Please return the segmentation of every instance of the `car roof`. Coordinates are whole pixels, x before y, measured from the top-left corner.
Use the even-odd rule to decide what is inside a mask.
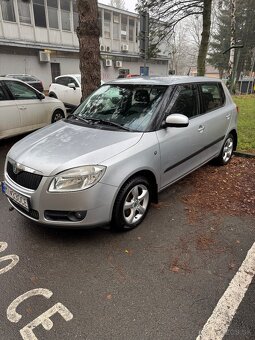
[[[182,76],[169,76],[165,77],[157,76],[152,76],[150,77],[143,77],[125,78],[121,78],[107,82],[107,84],[120,84],[141,85],[166,85],[164,86],[186,83],[191,83],[212,82],[221,82],[221,79],[215,78],[204,77]]]
[[[24,84],[25,84],[31,88],[35,91],[39,93],[42,93],[39,91],[35,88],[34,88],[30,85],[23,81],[19,79],[4,77],[0,77],[0,81],[4,81],[8,80],[18,82]]]
[[[24,82],[18,79],[16,79],[6,76],[4,77],[0,77],[0,82],[2,80],[6,81],[4,80],[9,80],[13,81]]]
[[[20,74],[14,73],[16,74],[8,74],[5,76],[31,76],[33,75],[27,74]]]
[[[54,78],[56,79],[62,77],[72,76],[76,77],[80,77],[82,75],[80,74],[63,74],[65,75],[61,75]]]

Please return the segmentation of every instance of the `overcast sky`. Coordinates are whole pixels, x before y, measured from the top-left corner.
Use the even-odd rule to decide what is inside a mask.
[[[126,9],[132,12],[135,12],[135,8],[137,1],[138,0],[125,0],[125,5]],[[99,3],[102,3],[108,5],[110,4],[110,0],[98,0]]]

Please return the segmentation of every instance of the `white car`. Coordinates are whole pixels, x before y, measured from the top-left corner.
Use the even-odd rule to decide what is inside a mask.
[[[58,120],[66,117],[66,110],[62,102],[56,99],[47,97],[29,85],[19,80],[4,77],[0,77],[0,140],[5,138],[24,133],[43,127]]]
[[[60,99],[63,102],[67,108],[73,108],[79,105],[81,101],[82,96],[81,85],[81,75],[79,74],[67,74],[69,75],[65,75],[59,76],[55,78],[55,82],[50,85],[49,92],[49,96],[52,97]],[[101,81],[101,85],[105,82]]]

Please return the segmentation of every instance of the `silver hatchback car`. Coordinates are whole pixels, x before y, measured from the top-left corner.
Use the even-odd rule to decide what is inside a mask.
[[[146,78],[121,79],[104,84],[90,96],[66,119],[32,133],[14,145],[7,155],[2,190],[6,195],[11,205],[19,212],[30,219],[46,225],[64,227],[89,227],[111,223],[113,229],[121,231],[132,229],[140,224],[145,217],[151,202],[157,202],[159,192],[212,159],[216,159],[221,166],[228,163],[237,144],[237,110],[226,87],[220,80],[202,77],[174,77],[162,78],[158,77]]]

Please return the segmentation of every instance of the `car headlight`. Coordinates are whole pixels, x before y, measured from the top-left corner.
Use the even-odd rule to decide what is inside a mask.
[[[64,171],[55,176],[51,182],[49,188],[49,192],[61,192],[78,191],[86,189],[94,185],[101,179],[105,172],[106,168],[105,166],[97,165],[90,165],[86,166],[83,166]]]

